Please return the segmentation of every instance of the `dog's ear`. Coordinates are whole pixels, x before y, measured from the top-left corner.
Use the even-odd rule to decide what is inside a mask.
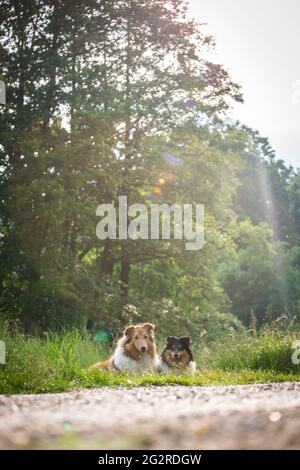
[[[153,334],[154,333],[155,325],[151,323],[144,323],[143,325],[142,323],[142,328],[146,329],[149,333],[149,334]]]
[[[174,336],[168,336],[167,339],[167,343],[173,343],[177,338]]]
[[[187,346],[189,346],[191,343],[191,338],[188,336],[183,336],[179,338],[181,343]]]
[[[128,326],[124,329],[123,334],[124,336],[128,337],[132,335],[134,331],[134,328],[136,327],[132,326]]]

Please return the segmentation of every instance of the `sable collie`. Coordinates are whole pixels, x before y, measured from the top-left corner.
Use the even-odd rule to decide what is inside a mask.
[[[155,326],[150,323],[146,323],[138,325],[126,327],[121,338],[119,340],[112,356],[108,360],[94,364],[91,368],[94,369],[102,369],[110,371],[114,371],[130,373],[138,373],[146,371],[152,371],[156,369],[158,360],[157,358],[155,341],[154,336],[154,332]]]
[[[190,347],[191,342],[191,338],[187,336],[176,337],[174,336],[168,336],[167,339],[167,343],[160,357],[157,370],[164,373],[189,372],[193,373],[196,369],[196,364],[194,360],[193,354]]]

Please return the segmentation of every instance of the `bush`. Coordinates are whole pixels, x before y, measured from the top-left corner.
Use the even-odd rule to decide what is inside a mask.
[[[157,326],[157,333],[160,341],[164,341],[164,338],[169,335],[190,335],[194,341],[198,343],[204,340],[208,343],[224,337],[227,338],[243,334],[247,331],[240,321],[230,313],[220,313],[212,311],[203,312],[198,308],[187,310],[177,305],[171,300],[166,298],[155,301],[147,300],[148,301],[141,300],[134,304],[128,304],[123,307],[122,317],[122,326],[129,323],[137,323],[151,321]]]
[[[63,390],[68,387],[76,386],[76,380],[81,377],[83,369],[100,360],[109,354],[107,348],[92,341],[88,335],[75,330],[67,331],[60,335],[48,332],[41,337],[35,337],[17,333],[9,332],[7,322],[1,320],[0,325],[0,339],[6,342],[6,366],[0,366],[0,393],[24,393],[32,391],[39,392],[53,392]]]
[[[23,284],[20,288],[8,289],[3,293],[0,302],[0,309],[5,312],[14,312],[10,317],[13,321],[19,320],[25,332],[39,334],[47,330],[57,331],[70,328],[75,328],[82,329],[86,324],[86,317],[74,309],[70,304],[66,302],[51,288],[41,281],[37,281],[29,284]]]
[[[278,372],[300,372],[300,365],[293,364],[292,359],[292,355],[294,351],[292,347],[293,342],[298,338],[300,338],[300,334],[285,332],[281,332],[277,330],[272,331],[267,327],[257,334],[248,334],[237,342],[228,341],[227,343],[216,343],[206,350],[202,359],[206,363],[213,367],[229,370],[251,369],[252,370],[270,370]]]

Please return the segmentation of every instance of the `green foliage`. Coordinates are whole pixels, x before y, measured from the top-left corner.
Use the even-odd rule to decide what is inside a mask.
[[[216,345],[216,355],[211,359],[210,363],[211,367],[218,368],[225,370],[238,370],[242,369],[261,370],[270,370],[276,372],[281,372],[288,373],[292,372],[296,373],[300,373],[300,366],[292,363],[291,358],[294,351],[292,344],[298,337],[294,334],[287,335],[279,331],[269,331],[263,330],[260,334],[248,337],[236,343],[227,343],[226,348]]]
[[[236,255],[225,258],[223,262],[219,264],[219,274],[221,282],[232,303],[233,312],[242,320],[249,324],[251,312],[254,312],[261,323],[265,316],[266,308],[269,300],[266,294],[271,290],[274,284],[278,280],[279,271],[275,269],[276,263],[276,256],[279,256],[276,250],[276,246],[271,239],[271,232],[266,224],[261,224],[254,226],[248,219],[239,223],[236,227],[234,237],[237,247]]]
[[[17,318],[21,323],[25,331],[37,334],[50,330],[58,331],[67,328],[81,328],[85,327],[86,319],[84,315],[74,311],[71,305],[57,295],[51,288],[41,281],[37,281],[26,285],[19,289],[14,289],[14,291],[7,289],[3,294],[0,301],[0,309],[5,312],[12,312],[10,316],[12,320]],[[16,312],[20,312],[17,317]]]
[[[277,332],[265,332],[260,335],[243,336],[233,345],[232,341],[215,343],[208,349],[195,343],[193,347],[195,352],[199,370],[195,375],[169,376],[143,374],[139,375],[111,374],[104,372],[87,370],[88,366],[106,357],[111,353],[110,349],[91,340],[88,334],[74,330],[65,332],[61,335],[47,333],[40,337],[27,336],[9,330],[8,323],[2,319],[0,329],[0,339],[5,341],[7,354],[7,365],[0,365],[0,393],[36,393],[57,392],[82,388],[109,386],[123,386],[127,387],[138,386],[174,384],[189,385],[223,385],[273,381],[300,380],[300,367],[291,365],[291,342],[294,336],[288,334],[284,335]],[[159,336],[159,343],[163,339]]]
[[[1,109],[3,144],[0,151],[4,171],[0,176],[3,180],[5,215],[0,221],[0,241],[2,304],[31,331],[43,330],[47,323],[53,329],[72,324],[68,315],[73,310],[75,326],[83,316],[116,331],[128,320],[122,308],[130,302],[139,308],[139,281],[136,266],[149,261],[148,280],[154,274],[158,298],[154,298],[150,285],[143,289],[143,302],[167,298],[174,305],[179,289],[181,312],[189,294],[194,297],[194,305],[202,309],[201,292],[206,291],[205,305],[214,297],[216,282],[211,274],[221,225],[227,226],[230,199],[236,186],[235,173],[237,159],[225,154],[201,138],[198,132],[199,119],[210,122],[216,113],[227,109],[231,100],[241,100],[239,88],[220,65],[209,63],[202,52],[214,42],[202,32],[201,26],[187,17],[185,0],[176,2],[155,0],[139,2],[124,0],[120,2],[51,2],[45,9],[42,2],[17,5],[9,0],[5,0],[1,8],[3,21],[0,28],[1,56],[9,100],[10,112]],[[169,175],[157,201],[169,203],[202,202],[207,206],[206,220],[210,227],[207,244],[201,255],[187,254],[182,243],[143,243],[122,241],[98,240],[95,233],[97,205],[103,202],[117,203],[118,194],[127,195],[130,201],[151,205],[162,172]],[[174,153],[183,163],[182,167],[173,167],[164,160],[165,153]],[[219,290],[214,310],[222,307],[222,295]],[[186,287],[196,275],[196,289]],[[32,300],[30,313],[28,307],[30,295]],[[225,174],[228,180],[226,184],[221,181]],[[170,260],[163,267],[160,260]],[[165,282],[159,281],[159,271]],[[202,174],[199,185],[197,174]]]
[[[220,113],[227,110],[232,100],[241,101],[240,90],[222,66],[206,60],[205,49],[213,45],[213,39],[203,33],[201,26],[187,16],[185,0],[156,0],[105,2],[47,2],[19,2],[3,0],[0,7],[0,55],[9,106],[0,108],[0,308],[21,324],[23,331],[34,333],[93,325],[94,330],[105,328],[117,336],[126,323],[146,320],[156,322],[162,334],[189,333],[195,341],[212,341],[241,333],[254,313],[259,326],[285,312],[291,317],[299,315],[300,292],[299,231],[300,174],[277,159],[267,139],[243,125],[220,119]],[[200,203],[205,205],[205,244],[203,250],[188,252],[181,241],[99,240],[96,236],[96,207],[111,201],[117,208],[119,195],[127,195],[130,203],[144,203],[148,209],[153,202],[172,204]],[[180,165],[170,163],[165,155],[171,155]]]

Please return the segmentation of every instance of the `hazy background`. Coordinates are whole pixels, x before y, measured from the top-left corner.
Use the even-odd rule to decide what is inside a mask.
[[[300,167],[300,37],[299,30],[300,4],[298,0],[224,0],[190,0],[191,14],[207,24],[206,30],[216,37],[217,43],[216,57],[219,63],[223,63],[230,72],[233,79],[242,86],[245,101],[244,105],[236,105],[232,113],[234,117],[239,119],[250,126],[259,130],[262,135],[268,136],[272,145],[275,149],[278,157],[295,166]]]

